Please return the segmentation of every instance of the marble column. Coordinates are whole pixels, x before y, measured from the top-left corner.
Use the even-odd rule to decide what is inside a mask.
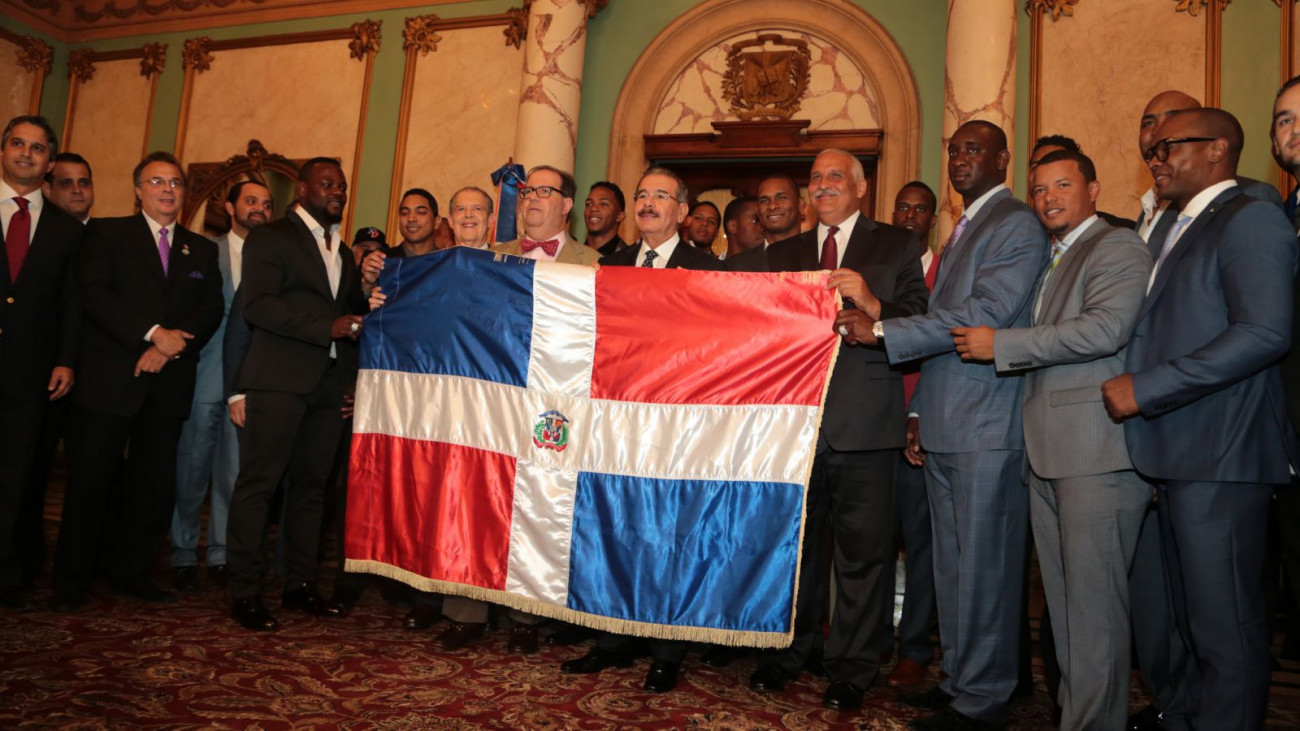
[[[943,121],[941,198],[938,241],[945,242],[961,213],[962,198],[950,187],[947,171],[947,144],[958,127],[966,122],[978,119],[993,122],[1005,131],[1010,145],[1014,143],[1014,124],[1016,77],[1016,0],[948,0]],[[1013,181],[1014,159],[1008,170],[1008,186]]]
[[[521,83],[514,160],[527,168],[545,163],[572,172],[574,166],[589,4],[583,0],[533,0],[529,9],[527,37],[524,42],[525,60]]]

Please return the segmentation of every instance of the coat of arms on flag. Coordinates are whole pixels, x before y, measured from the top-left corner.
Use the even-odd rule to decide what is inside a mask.
[[[390,262],[381,281],[388,303],[366,320],[357,393],[345,545],[348,570],[384,574],[425,590],[468,596],[601,629],[645,636],[759,646],[785,646],[792,635],[805,495],[826,388],[839,343],[830,326],[839,304],[823,273],[743,274],[611,267],[599,270],[460,249]]]

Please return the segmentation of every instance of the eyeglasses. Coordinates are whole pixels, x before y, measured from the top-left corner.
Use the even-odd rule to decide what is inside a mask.
[[[657,190],[652,192],[644,190],[638,190],[633,197],[634,201],[638,202],[645,202],[652,198],[657,201],[663,202],[676,200],[675,196],[663,190]]]
[[[186,186],[184,181],[178,178],[174,178],[168,179],[160,177],[153,177],[140,181],[154,188],[167,187],[174,189],[184,189]]]
[[[559,189],[549,186],[538,186],[534,187],[523,186],[519,187],[520,197],[525,199],[535,195],[540,198],[545,199],[550,198],[554,193],[559,192]]]
[[[1183,143],[1212,141],[1218,138],[1214,137],[1177,137],[1162,139],[1143,152],[1143,160],[1149,163],[1154,158],[1162,163],[1167,161],[1172,146]]]

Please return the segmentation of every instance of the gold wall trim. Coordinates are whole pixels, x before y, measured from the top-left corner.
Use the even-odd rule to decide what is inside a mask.
[[[158,79],[165,66],[167,43],[153,43],[134,49],[124,49],[112,51],[94,51],[90,49],[76,49],[69,52],[68,61],[70,83],[60,148],[66,150],[72,135],[79,86],[93,80],[96,63],[124,60],[140,59],[140,74],[150,80],[150,87],[144,138],[142,145],[142,156],[148,152],[148,144],[152,121],[153,103],[156,93]]]
[[[404,41],[405,63],[398,117],[398,126],[390,186],[389,206],[386,215],[386,233],[396,231],[397,221],[396,211],[405,174],[407,145],[410,131],[410,117],[418,59],[430,52],[436,52],[438,43],[441,39],[437,32],[502,25],[509,27],[513,17],[508,13],[495,15],[473,16],[444,20],[435,15],[415,16],[406,18],[403,34]]]
[[[53,48],[45,42],[30,35],[21,35],[0,27],[0,37],[18,46],[16,53],[19,66],[34,77],[26,113],[34,115],[39,113],[40,105],[45,79],[51,72],[53,63]]]
[[[1279,86],[1300,73],[1295,54],[1297,23],[1297,0],[1275,0],[1281,9],[1280,37],[1280,77]],[[1289,172],[1279,166],[1277,172],[1277,187],[1285,195],[1295,187],[1297,181]]]
[[[1214,2],[1210,0],[1199,0],[1205,7],[1206,13],[1205,105],[1211,107],[1219,107],[1221,103],[1222,31],[1222,12],[1230,0],[1222,0],[1222,2]],[[1198,0],[1192,0],[1193,4]]]
[[[906,57],[885,28],[865,11],[849,3],[791,3],[784,0],[712,0],[687,11],[662,30],[645,48],[624,81],[612,118],[606,178],[622,185],[632,185],[646,166],[644,135],[652,134],[657,110],[684,67],[716,44],[744,33],[775,29],[808,33],[828,41],[864,73],[878,106],[881,126],[885,133],[877,168],[876,211],[889,210],[896,190],[920,174],[921,110],[916,81]]]

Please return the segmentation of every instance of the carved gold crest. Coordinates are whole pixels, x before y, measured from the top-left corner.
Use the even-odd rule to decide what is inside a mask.
[[[722,88],[723,97],[731,104],[732,112],[742,120],[763,119],[790,119],[799,109],[810,80],[811,54],[807,42],[800,39],[787,39],[778,34],[760,34],[755,38],[734,43],[727,57],[727,70],[723,77]]]

